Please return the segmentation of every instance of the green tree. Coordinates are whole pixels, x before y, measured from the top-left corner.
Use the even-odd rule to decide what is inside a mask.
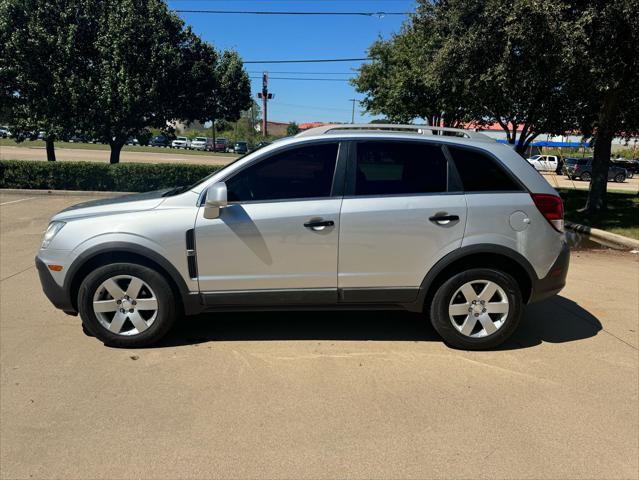
[[[111,150],[110,163],[119,163],[120,151],[129,136],[141,134],[146,128],[170,131],[170,123],[175,120],[204,122],[211,119],[216,111],[221,111],[220,118],[236,118],[250,99],[248,78],[236,53],[225,51],[222,55],[192,32],[175,13],[170,12],[164,0],[58,0],[51,2],[39,2],[35,0],[0,0],[0,39],[5,50],[13,53],[0,58],[0,110],[10,109],[13,122],[21,131],[46,130],[47,144],[53,146],[53,138],[76,132],[82,132],[109,143]]]
[[[580,127],[584,133],[593,135],[594,148],[593,173],[588,197],[585,209],[591,213],[606,209],[607,178],[612,140],[617,136],[628,137],[639,135],[639,88],[637,82],[639,75],[639,0],[596,0],[588,2],[569,2],[570,21],[577,36],[573,46],[572,56],[579,59],[572,68],[570,77],[572,81],[571,87],[574,91],[576,111]]]
[[[204,121],[208,118],[207,108],[213,103],[213,97],[219,85],[215,72],[218,56],[214,48],[202,41],[187,28],[176,14],[169,12],[166,3],[160,0],[107,0],[93,3],[93,12],[96,17],[93,48],[87,58],[94,66],[89,77],[90,93],[84,98],[85,124],[92,134],[108,142],[111,148],[110,163],[118,163],[121,149],[129,136],[137,134],[147,128],[156,128],[168,131],[171,120]]]
[[[234,122],[239,120],[241,112],[250,108],[252,102],[250,90],[250,81],[237,52],[231,50],[227,50],[222,54],[219,62],[216,68],[216,74],[219,83],[218,88],[212,98],[212,102],[208,107],[208,112],[209,118],[213,121],[212,126],[213,136],[214,142],[216,135],[216,129],[218,121],[229,122]]]
[[[55,160],[54,139],[66,137],[74,133],[77,125],[77,102],[85,93],[81,79],[89,66],[81,60],[87,48],[87,28],[93,21],[87,7],[87,2],[80,0],[45,2],[34,0],[2,0],[0,4],[0,43],[2,50],[0,57],[0,111],[9,120],[13,131],[19,141],[33,136],[34,132],[45,130],[47,160]]]
[[[369,50],[374,63],[362,67],[354,83],[359,91],[366,94],[364,104],[371,113],[387,115],[392,120],[408,121],[419,117],[436,124],[442,123],[447,126],[458,126],[463,123],[473,123],[479,126],[497,121],[507,135],[507,139],[521,154],[539,133],[561,134],[574,125],[574,116],[569,115],[571,104],[566,84],[566,71],[572,60],[567,54],[572,36],[569,26],[564,20],[568,12],[558,2],[549,0],[516,0],[506,3],[496,0],[419,0],[417,13],[408,20],[399,34],[386,41],[377,41]]]
[[[296,135],[300,131],[299,127],[296,122],[290,122],[287,127],[287,134],[288,136],[292,136]]]

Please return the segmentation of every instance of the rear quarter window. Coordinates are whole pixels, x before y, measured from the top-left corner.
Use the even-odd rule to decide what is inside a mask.
[[[522,187],[506,172],[504,167],[499,164],[498,161],[486,154],[476,150],[447,146],[452,157],[465,192],[498,191],[522,191]]]

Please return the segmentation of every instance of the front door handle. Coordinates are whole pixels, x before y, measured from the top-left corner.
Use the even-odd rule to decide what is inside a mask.
[[[309,228],[315,231],[320,231],[327,227],[330,227],[334,226],[334,221],[330,220],[324,220],[318,219],[320,220],[312,220],[308,222],[304,223],[304,227]]]
[[[459,216],[458,215],[436,214],[436,215],[429,217],[429,220],[440,225],[446,225],[453,221],[457,221],[459,220]]]

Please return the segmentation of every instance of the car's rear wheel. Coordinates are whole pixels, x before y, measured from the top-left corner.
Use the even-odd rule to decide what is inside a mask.
[[[589,172],[585,172],[580,175],[580,179],[587,182],[590,182],[591,178],[591,174]]]
[[[430,308],[431,321],[434,327],[448,345],[467,350],[482,350],[496,347],[508,339],[518,326],[522,312],[522,297],[519,286],[512,276],[502,271],[481,268],[473,269],[454,275],[442,284],[435,293]]]
[[[616,175],[615,174],[614,181],[618,183],[622,183],[626,180],[626,176],[622,173],[620,173]]]
[[[85,278],[80,287],[78,299],[79,312],[84,326],[88,331],[107,345],[117,347],[138,347],[147,346],[156,342],[168,332],[176,318],[175,298],[172,290],[166,279],[153,269],[141,265],[120,263],[99,267]]]

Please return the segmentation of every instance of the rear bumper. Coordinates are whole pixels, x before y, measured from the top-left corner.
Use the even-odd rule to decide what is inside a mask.
[[[531,297],[529,303],[537,302],[552,296],[560,292],[566,284],[566,279],[568,271],[570,258],[570,251],[566,242],[563,242],[561,250],[556,260],[545,277],[541,279],[537,279],[533,281]]]
[[[77,311],[73,304],[68,291],[56,283],[46,265],[40,258],[36,257],[35,261],[39,276],[43,291],[47,297],[55,307],[64,311],[69,314],[77,315]]]

